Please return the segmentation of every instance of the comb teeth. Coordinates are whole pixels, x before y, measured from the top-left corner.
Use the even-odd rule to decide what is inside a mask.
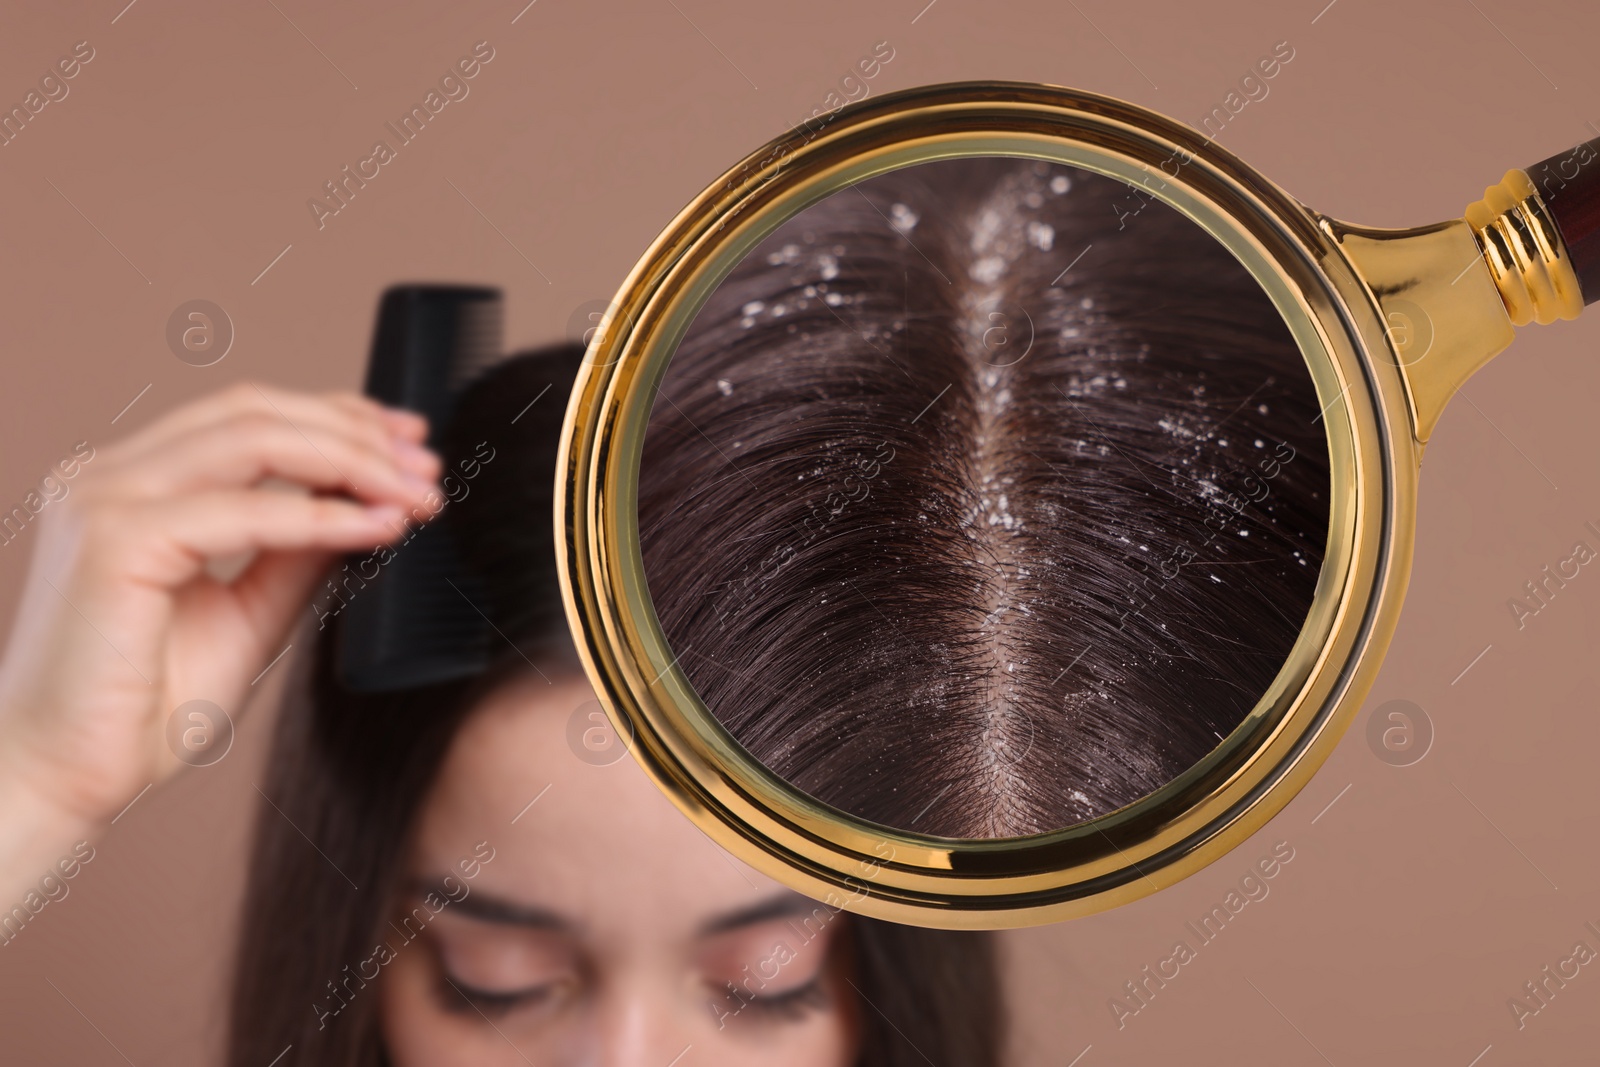
[[[462,565],[448,508],[427,523],[423,514],[407,522],[407,533],[390,546],[394,556],[379,567],[373,554],[351,556],[332,582],[343,604],[337,641],[338,671],[343,686],[353,691],[380,692],[432,684],[474,674],[486,664],[492,627],[480,609],[488,601],[480,582]],[[501,357],[501,293],[493,288],[434,285],[393,286],[382,296],[367,377],[366,394],[387,405],[416,411],[430,420],[429,444],[437,450],[462,388]]]
[[[503,346],[503,321],[502,306],[498,291],[482,290],[493,295],[486,299],[462,301],[459,307],[455,343],[449,358],[450,379],[448,385],[453,396],[458,395],[467,385],[501,358]]]

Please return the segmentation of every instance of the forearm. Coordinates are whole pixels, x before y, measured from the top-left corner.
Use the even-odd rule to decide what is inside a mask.
[[[93,854],[92,847],[82,844],[96,838],[101,828],[72,815],[37,788],[17,766],[17,749],[0,743],[0,789],[0,949],[16,934],[19,922],[5,922],[20,907],[31,916],[41,908],[40,900],[54,899],[51,886],[77,873],[77,867]]]

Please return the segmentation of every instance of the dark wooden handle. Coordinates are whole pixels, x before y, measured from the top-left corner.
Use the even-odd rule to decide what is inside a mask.
[[[1586,304],[1600,300],[1600,138],[1595,138],[1525,169],[1556,226],[1569,253]]]

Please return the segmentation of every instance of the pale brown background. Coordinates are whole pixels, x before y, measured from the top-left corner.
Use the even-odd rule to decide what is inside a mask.
[[[973,0],[735,4],[725,0],[539,1],[512,22],[526,0],[410,4],[138,0],[12,8],[0,40],[0,102],[13,103],[74,42],[88,38],[98,55],[0,158],[0,359],[0,502],[9,508],[76,441],[106,442],[186,399],[247,375],[305,388],[358,386],[377,293],[397,279],[490,282],[508,290],[508,341],[526,345],[562,336],[581,303],[609,296],[652,237],[719,171],[821,104],[838,79],[883,39],[896,49],[873,91],[984,76],[1054,82],[1117,95],[1196,123],[1276,41],[1289,40],[1297,55],[1220,139],[1308,204],[1354,222],[1404,226],[1455,216],[1509,165],[1529,164],[1588,136],[1600,112],[1600,13],[1591,4],[1288,2],[979,4]],[[1399,633],[1368,707],[1315,782],[1260,835],[1205,872],[1155,897],[1092,919],[1010,935],[1018,1064],[1204,1063],[1500,1065],[1594,1063],[1600,965],[1590,965],[1519,1032],[1506,1000],[1581,939],[1600,949],[1600,861],[1595,846],[1600,569],[1588,568],[1519,633],[1505,602],[1600,519],[1600,318],[1524,331],[1514,349],[1474,379],[1438,428],[1425,468],[1415,574]],[[285,662],[269,674],[228,758],[144,796],[115,826],[70,893],[0,953],[0,1060],[17,1064],[214,1063],[255,778]],[[498,51],[471,87],[320,233],[304,203],[478,40]],[[1120,1032],[1106,1003],[1280,839],[1297,851],[1270,888]],[[239,338],[223,362],[200,370],[177,361],[162,340],[168,313],[188,298],[213,299],[231,313]],[[1400,696],[1423,705],[1438,731],[1432,752],[1408,769],[1381,763],[1363,737],[1370,709]],[[14,603],[28,539],[0,550],[0,605]],[[110,420],[148,384],[151,388],[114,428]]]

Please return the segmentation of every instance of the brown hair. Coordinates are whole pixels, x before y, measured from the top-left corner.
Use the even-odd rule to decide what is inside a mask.
[[[828,804],[878,824],[951,838],[1036,834],[1094,817],[1147,795],[1205,756],[1251,710],[1279,670],[1311,605],[1327,534],[1327,453],[1314,386],[1286,324],[1246,269],[1197,225],[1115,179],[1044,161],[974,158],[926,163],[866,180],[805,209],[763,240],[713,293],[684,336],[663,380],[644,451],[638,517],[652,600],[688,679],[734,738],[781,777]]]
[[[556,583],[551,524],[553,477],[562,398],[569,392],[583,351],[579,345],[561,345],[511,358],[479,381],[462,399],[440,449],[452,467],[486,438],[495,452],[466,497],[445,509],[467,559],[482,575],[501,651],[483,674],[461,680],[388,693],[356,693],[341,686],[336,669],[337,620],[319,635],[281,713],[264,782],[234,974],[227,1063],[235,1067],[258,1067],[293,1046],[282,1067],[377,1067],[385,1062],[375,998],[352,969],[388,936],[387,923],[402,887],[404,854],[420,806],[459,727],[489,693],[534,659],[548,667],[571,649]],[[850,916],[852,979],[871,1009],[862,1011],[862,1065],[906,1067],[928,1063],[993,1067],[999,1062],[1002,1016],[991,935],[917,929]],[[337,988],[356,993],[334,1018],[319,1014]],[[528,409],[547,388],[553,396]]]

